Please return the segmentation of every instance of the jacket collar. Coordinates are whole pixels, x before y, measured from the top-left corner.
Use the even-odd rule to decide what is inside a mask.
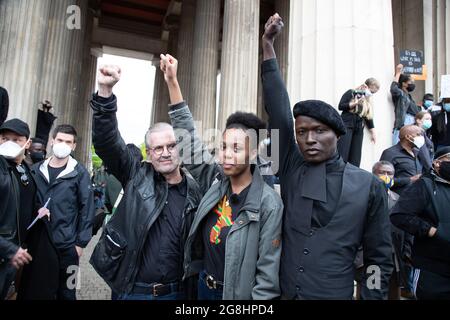
[[[252,165],[253,176],[249,191],[247,196],[245,202],[240,211],[247,213],[249,220],[254,221],[259,221],[261,212],[260,211],[263,192],[265,183],[258,167],[254,165]],[[222,198],[226,193],[230,185],[230,179],[227,177],[223,179],[221,188]]]
[[[57,179],[66,176],[75,171],[75,167],[76,167],[78,163],[75,159],[70,156],[69,155],[69,159],[65,169],[57,176]],[[46,160],[39,166],[39,170],[47,180],[49,183],[49,173],[48,169],[49,163],[53,157],[51,157]]]

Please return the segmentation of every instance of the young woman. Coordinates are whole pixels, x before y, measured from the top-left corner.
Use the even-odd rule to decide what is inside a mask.
[[[274,299],[280,295],[278,274],[281,251],[281,228],[283,207],[281,199],[276,192],[265,183],[255,163],[257,155],[259,130],[265,129],[265,124],[255,115],[247,113],[235,113],[228,118],[216,162],[197,136],[192,116],[183,99],[177,79],[177,60],[169,55],[161,55],[161,66],[170,94],[171,104],[169,114],[179,142],[179,148],[183,151],[183,161],[185,166],[197,181],[204,195],[197,212],[185,245],[184,278],[198,275],[198,300],[229,300]]]
[[[420,110],[410,94],[415,90],[415,83],[411,75],[402,74],[403,70],[403,65],[399,64],[396,68],[396,73],[394,77],[394,80],[391,85],[391,92],[392,98],[395,108],[395,119],[393,135],[393,145],[397,144],[399,141],[399,131],[404,126],[414,124],[414,117]]]
[[[432,160],[434,156],[434,147],[432,142],[429,136],[430,130],[432,126],[432,118],[431,114],[427,111],[421,111],[415,115],[415,125],[423,129],[423,134],[425,143],[420,149],[418,156],[419,159],[424,166],[424,168],[428,173],[432,168]]]
[[[370,78],[362,85],[354,90],[349,90],[343,95],[339,104],[339,110],[343,111],[341,116],[347,128],[347,133],[341,137],[338,143],[338,149],[340,154],[344,161],[348,162],[358,167],[360,166],[361,159],[361,155],[364,133],[364,128],[366,124],[371,134],[371,140],[376,144],[376,134],[373,119],[373,115],[372,96],[379,91],[380,85],[378,81],[374,78]]]

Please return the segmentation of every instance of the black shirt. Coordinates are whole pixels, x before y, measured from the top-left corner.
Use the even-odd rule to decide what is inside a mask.
[[[313,206],[313,211],[311,219],[311,226],[314,228],[321,228],[326,226],[331,220],[336,210],[341,195],[342,189],[343,174],[345,169],[345,163],[337,153],[334,157],[327,161],[326,168],[326,173],[327,202],[314,201]]]
[[[203,223],[202,232],[203,244],[205,249],[204,254],[204,260],[206,273],[212,276],[217,280],[223,282],[224,278],[226,240],[232,226],[245,202],[250,186],[249,186],[238,195],[231,192],[231,186],[227,193],[219,202],[216,206],[207,216]]]
[[[144,246],[142,259],[136,282],[140,282],[149,284],[158,283],[166,284],[176,282],[181,280],[183,270],[182,266],[183,258],[183,251],[181,239],[183,215],[186,202],[187,190],[187,182],[185,176],[179,185],[168,185],[168,195],[166,203],[162,211],[157,219],[150,229],[148,233],[146,242]]]
[[[423,165],[420,159],[417,155],[419,151],[417,150],[414,152],[416,156],[415,158],[403,148],[400,143],[399,143],[394,146],[384,151],[380,159],[380,160],[384,161],[388,161],[394,165],[395,170],[394,185],[392,190],[401,196],[401,194],[407,186],[411,184],[410,178],[419,174],[423,174]]]
[[[49,182],[50,184],[54,182],[57,178],[61,172],[62,172],[66,169],[67,165],[67,163],[65,166],[58,168],[50,167],[52,166],[48,165],[49,178]]]
[[[30,225],[35,214],[35,202],[36,186],[28,168],[26,165],[22,165],[18,166],[15,164],[9,163],[13,169],[12,171],[16,177],[18,183],[20,196],[19,219],[19,233],[20,239],[22,242],[25,238],[28,226]]]

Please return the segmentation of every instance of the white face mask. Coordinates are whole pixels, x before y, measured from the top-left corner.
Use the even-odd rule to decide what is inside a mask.
[[[422,136],[418,136],[420,137],[415,137],[413,142],[415,146],[419,149],[423,147],[425,143],[425,138]]]
[[[72,148],[65,143],[56,143],[58,144],[54,144],[52,148],[54,156],[59,159],[64,159],[68,157],[71,153],[72,152]]]
[[[7,159],[15,159],[20,156],[23,155],[25,147],[27,143],[22,147],[18,144],[12,141],[8,141],[0,145],[0,155],[6,158]]]
[[[368,98],[374,95],[373,94],[369,89],[366,89],[365,92],[365,96]]]

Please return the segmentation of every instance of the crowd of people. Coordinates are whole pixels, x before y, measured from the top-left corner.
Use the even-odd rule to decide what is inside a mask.
[[[69,124],[58,125],[48,137],[55,117],[49,112],[51,105],[46,101],[39,116],[36,137],[31,139],[29,125],[18,119],[5,120],[9,105],[6,90],[0,90],[0,264],[0,299],[47,299],[76,300],[78,262],[93,235],[103,229],[89,262],[112,290],[112,300],[300,300],[401,299],[450,299],[450,109],[450,97],[443,97],[436,105],[431,94],[426,94],[419,106],[410,95],[415,88],[414,79],[402,73],[404,66],[397,66],[391,90],[395,119],[392,135],[393,146],[385,150],[370,173],[360,168],[364,130],[367,125],[373,143],[377,143],[372,96],[381,90],[381,82],[371,77],[361,85],[344,93],[337,109],[321,100],[300,101],[292,107],[275,55],[274,44],[283,28],[282,18],[276,14],[267,21],[261,43],[263,55],[261,71],[265,107],[269,117],[269,126],[253,113],[238,112],[229,115],[216,152],[212,152],[203,142],[196,129],[190,107],[185,102],[177,77],[178,60],[169,54],[161,55],[160,65],[170,96],[169,123],[154,123],[145,135],[146,161],[137,146],[125,144],[119,131],[117,118],[118,100],[112,91],[122,76],[120,67],[110,65],[99,68],[98,91],[92,95],[93,124],[92,143],[104,166],[91,177],[85,167],[71,156],[77,145],[77,131]],[[270,164],[259,151],[262,145],[278,153],[278,170],[270,171]],[[268,127],[278,131],[279,140],[268,141],[259,133]],[[280,184],[280,193],[273,188],[274,181]],[[53,155],[46,156],[48,142]]]

